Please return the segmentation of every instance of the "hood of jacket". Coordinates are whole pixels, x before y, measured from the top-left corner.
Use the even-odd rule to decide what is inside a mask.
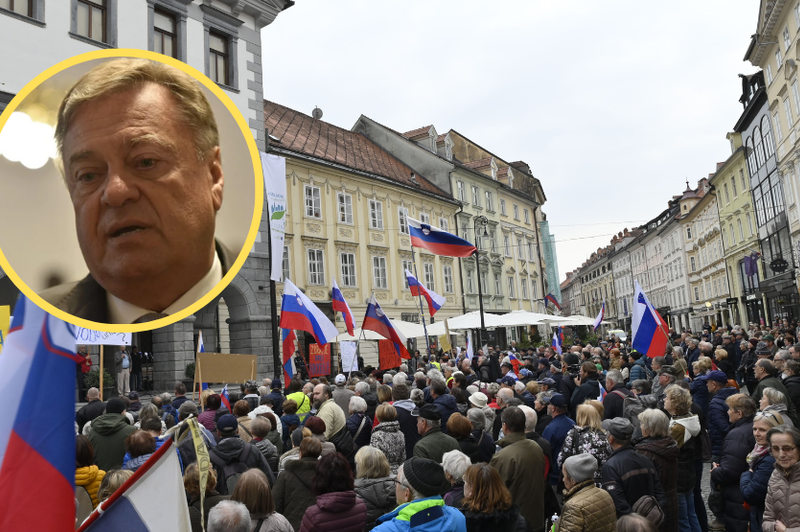
[[[735,387],[726,387],[717,391],[712,397],[711,401],[720,401],[724,402],[727,398],[739,392]]]
[[[449,410],[453,413],[457,412],[458,408],[456,400],[454,396],[448,394],[446,395],[439,396],[432,402],[439,407],[443,407]]]
[[[409,412],[409,413],[413,411],[417,406],[409,399],[403,399],[405,400],[393,401],[393,405],[396,409],[401,408]]]
[[[692,437],[696,437],[700,434],[701,427],[698,415],[687,414],[686,416],[674,417],[671,419],[676,423],[682,425],[685,429],[685,442],[688,442]]]
[[[676,441],[670,436],[662,438],[653,438],[649,437],[638,440],[635,446],[636,451],[643,450],[663,457],[666,461],[676,460],[680,454],[680,450]]]
[[[298,458],[300,459],[287,461],[285,467],[285,473],[288,472],[293,473],[295,477],[309,489],[311,489],[311,480],[314,474],[315,468],[318,462],[317,458]]]
[[[141,455],[137,457],[132,458],[124,464],[123,469],[134,470],[134,471],[146,462],[154,453],[146,453],[148,454]]]
[[[102,435],[110,435],[130,426],[126,417],[120,414],[112,413],[108,413],[100,416],[93,421],[91,426],[93,431]]]
[[[357,478],[354,482],[354,488],[358,496],[367,501],[377,508],[382,508],[386,506],[389,500],[395,496],[395,477],[391,476],[379,478]]]
[[[76,480],[76,485],[83,486],[92,484],[98,478],[100,470],[97,465],[93,465],[85,467],[77,468],[75,476]]]
[[[392,433],[399,432],[400,429],[398,421],[385,421],[381,422],[373,428],[373,432],[383,432]]]
[[[356,492],[351,490],[352,491],[336,492],[328,493],[317,497],[316,502],[317,506],[321,509],[336,513],[345,512],[354,506],[356,502]]]
[[[214,452],[227,462],[239,456],[245,444],[245,442],[237,436],[233,436],[222,439],[217,445],[214,450]]]

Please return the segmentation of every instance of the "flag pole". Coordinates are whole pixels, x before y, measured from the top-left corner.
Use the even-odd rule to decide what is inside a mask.
[[[431,358],[433,354],[431,352],[430,348],[429,341],[422,302],[421,291],[418,286],[418,297],[422,323],[425,336],[426,348],[429,358],[429,362],[432,362]],[[414,270],[414,274],[419,283],[419,277],[417,272],[414,249],[414,245],[411,246],[412,258],[412,263]]]

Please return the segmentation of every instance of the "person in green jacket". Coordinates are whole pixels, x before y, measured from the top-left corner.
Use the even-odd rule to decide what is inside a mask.
[[[126,438],[136,430],[129,422],[125,414],[126,410],[125,402],[118,398],[113,398],[108,401],[105,414],[98,417],[92,422],[88,437],[95,451],[95,463],[101,470],[108,471],[123,468],[123,458],[126,452],[124,443]]]

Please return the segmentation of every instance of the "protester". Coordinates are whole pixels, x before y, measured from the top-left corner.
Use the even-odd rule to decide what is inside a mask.
[[[469,466],[464,474],[464,497],[461,502],[466,522],[466,530],[470,532],[489,532],[500,530],[511,532],[523,532],[528,530],[528,525],[517,504],[514,504],[511,494],[504,484],[499,473],[492,467],[484,463]]]
[[[312,480],[312,492],[316,498],[316,504],[307,509],[303,517],[300,531],[305,532],[361,532],[365,527],[367,515],[366,505],[356,494],[354,490],[354,481],[352,471],[348,462],[342,454],[336,453],[319,458]]]
[[[251,531],[252,523],[247,507],[243,504],[235,501],[227,500],[223,500],[213,507],[209,513],[208,521],[207,532],[246,532]]]
[[[670,419],[663,411],[655,409],[645,409],[639,416],[642,437],[634,443],[636,451],[651,460],[656,469],[656,473],[665,493],[666,506],[662,509],[665,515],[664,521],[659,528],[660,532],[678,532],[678,494],[677,487],[679,447],[675,439],[670,435],[669,428]]]
[[[106,472],[98,468],[94,463],[94,450],[91,443],[87,437],[79,434],[75,436],[76,446],[76,466],[75,479],[76,490],[78,487],[85,489],[91,499],[93,508],[98,505],[98,490]]]
[[[775,468],[775,458],[770,451],[767,435],[770,429],[783,424],[783,417],[777,413],[766,413],[760,412],[753,418],[753,433],[755,441],[755,448],[747,455],[748,470],[744,471],[740,478],[740,491],[745,502],[750,508],[750,532],[761,532],[765,501],[767,495],[769,480]]]
[[[85,425],[103,414],[107,405],[100,400],[100,393],[98,388],[92,387],[87,392],[87,404],[81,407],[75,415],[75,420],[78,426],[78,433],[82,433]]]
[[[282,514],[290,523],[295,531],[299,531],[302,519],[307,509],[315,504],[315,497],[312,491],[312,480],[322,449],[322,443],[313,437],[304,438],[299,446],[299,459],[288,462],[284,471],[279,475],[273,490],[273,495],[276,511]]]
[[[218,394],[211,394],[206,399],[205,410],[197,416],[198,422],[213,433],[216,429],[215,423],[217,418],[216,414],[222,405],[221,396]]]
[[[128,461],[124,463],[123,469],[128,470],[135,471],[145,463],[152,455],[156,449],[156,441],[154,437],[144,430],[139,430],[130,434],[126,439],[124,443],[126,452],[130,457]]]
[[[345,421],[357,448],[364,446],[369,444],[373,425],[371,419],[367,418],[366,413],[367,406],[365,401],[362,397],[356,396],[350,396],[348,411],[351,416]]]
[[[767,387],[763,390],[761,399],[759,403],[760,411],[765,412],[776,412],[780,414],[786,424],[794,425],[788,414],[787,397],[781,392],[771,387]]]
[[[125,439],[136,430],[129,422],[125,415],[126,409],[125,404],[120,398],[113,398],[108,401],[106,408],[106,413],[94,419],[88,437],[92,444],[95,454],[95,462],[99,468],[107,472],[116,469],[121,469],[123,465],[123,458],[125,454]]]
[[[554,394],[549,399],[547,410],[552,419],[541,434],[550,443],[552,455],[556,460],[560,453],[567,434],[574,426],[574,422],[567,414],[568,407],[567,402],[563,395],[559,394]],[[560,472],[558,467],[551,467],[548,480],[551,485],[556,485],[560,477]],[[537,424],[537,433],[539,428]]]
[[[592,405],[584,403],[578,406],[576,416],[576,424],[567,434],[560,452],[557,458],[557,467],[562,468],[565,460],[571,456],[587,453],[595,457],[597,464],[595,471],[595,482],[601,482],[600,472],[603,465],[611,455],[612,451],[606,435],[602,428],[602,419],[597,411]]]
[[[201,508],[200,503],[201,490],[198,464],[195,462],[187,466],[184,472],[183,480],[183,484],[189,498],[189,515],[192,528],[192,532],[200,532],[203,528],[203,524],[207,524],[210,510],[217,504],[222,501],[228,499],[228,496],[220,495],[215,489],[217,478],[216,473],[213,468],[208,468],[203,504]]]
[[[260,469],[273,484],[275,479],[270,468],[264,457],[254,444],[246,442],[239,437],[239,424],[234,416],[230,414],[222,415],[217,425],[217,432],[219,439],[217,446],[209,450],[209,457],[216,471],[218,480],[216,489],[222,495],[231,495],[238,479],[237,475],[242,471],[233,472],[229,476],[225,474],[226,467],[235,463],[237,470],[241,465],[244,470],[255,468]]]
[[[441,429],[441,422],[442,416],[440,410],[435,406],[431,404],[425,404],[419,410],[419,414],[417,424],[417,428],[421,438],[414,447],[414,457],[427,458],[441,464],[442,457],[445,452],[460,449],[457,441],[450,436],[443,433]]]
[[[252,442],[264,457],[273,472],[277,474],[278,468],[279,453],[275,445],[266,438],[271,430],[271,422],[266,418],[258,415],[251,423],[251,429],[253,436]]]
[[[613,501],[608,492],[595,486],[594,479],[598,470],[597,460],[592,455],[584,453],[571,456],[565,459],[562,468],[562,477],[565,485],[564,496],[564,506],[555,527],[555,532],[613,532],[615,528],[616,514]]]
[[[461,509],[461,501],[464,496],[464,485],[463,476],[467,469],[471,463],[469,457],[461,451],[449,451],[443,455],[442,465],[445,475],[446,480],[450,483],[450,488],[443,497],[446,505]]]
[[[376,417],[379,423],[372,429],[368,444],[382,451],[389,462],[392,474],[395,475],[399,467],[406,460],[405,449],[405,437],[401,430],[397,418],[397,409],[389,403],[384,403],[379,405],[376,411]]]
[[[700,525],[695,508],[694,489],[696,480],[695,463],[697,452],[698,438],[701,428],[700,421],[697,415],[691,414],[692,398],[688,391],[676,385],[671,385],[665,391],[664,409],[671,415],[670,426],[670,434],[676,441],[680,450],[678,461],[677,486],[679,527],[681,531],[701,532]]]
[[[391,511],[397,506],[395,490],[395,477],[391,473],[389,463],[382,451],[371,446],[366,446],[359,449],[355,456],[356,470],[356,477],[354,481],[354,489],[358,497],[364,501],[367,511],[367,517],[364,530],[368,531],[375,527],[378,518]]]
[[[800,429],[783,425],[769,430],[767,434],[768,443],[775,461],[775,469],[770,476],[764,510],[762,528],[766,532],[782,532],[796,530],[800,525],[800,507],[796,504],[800,494],[800,466],[798,462],[800,458]]]
[[[496,448],[494,441],[489,433],[486,432],[486,417],[483,411],[479,408],[470,408],[467,412],[467,418],[472,425],[471,437],[477,442],[478,446],[477,462],[488,462],[495,452]],[[475,395],[479,394],[484,395],[478,391]]]
[[[707,388],[711,396],[708,413],[708,430],[711,446],[712,462],[719,462],[723,441],[730,427],[730,423],[727,412],[728,407],[725,401],[731,396],[739,392],[736,388],[728,385],[728,379],[726,375],[720,371],[712,371],[704,376]]]

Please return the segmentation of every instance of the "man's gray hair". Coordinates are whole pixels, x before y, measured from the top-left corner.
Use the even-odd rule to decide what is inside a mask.
[[[428,370],[427,378],[431,380],[438,379],[444,381],[444,376],[441,371],[440,371],[436,369],[432,369]]]
[[[535,409],[530,407],[526,405],[522,405],[517,407],[524,412],[526,417],[525,431],[530,432],[535,431],[536,426],[538,423],[538,415]]]
[[[408,371],[408,365],[404,363],[399,366],[399,372],[406,373],[407,375]]]
[[[497,393],[496,397],[498,398],[496,399],[501,399],[505,402],[507,402],[514,397],[513,392],[510,388],[501,388]]]
[[[609,370],[606,376],[607,380],[612,382],[615,386],[624,382],[624,379],[620,370]]]
[[[699,347],[701,351],[704,351],[709,353],[713,352],[714,348],[713,344],[709,342],[704,341],[699,343]]]
[[[423,420],[427,425],[430,429],[440,429],[441,427],[441,420],[439,419],[440,420],[424,419],[423,417]]]
[[[775,356],[774,358],[779,360],[786,361],[791,360],[791,355],[789,351],[785,349],[781,349],[783,350],[778,351]]]
[[[198,417],[198,410],[197,406],[194,402],[190,401],[185,401],[179,408],[179,413],[182,420],[186,419],[191,413],[194,417]]]
[[[526,389],[526,384],[519,380],[515,382],[514,389],[519,393],[523,393]]]
[[[407,375],[405,372],[401,371],[392,377],[392,384],[395,385],[402,384],[406,384],[407,379]]]
[[[231,500],[223,500],[216,504],[210,511],[206,528],[207,532],[250,532],[251,524],[251,519],[249,511],[246,506],[242,503]]]
[[[486,417],[484,413],[481,409],[477,408],[471,408],[467,410],[467,418],[472,424],[475,429],[482,431],[486,428]]]
[[[363,395],[370,392],[370,384],[365,381],[359,381],[355,386],[355,392]]]
[[[164,405],[170,405],[172,401],[172,396],[169,392],[165,392],[161,394],[161,397]]]
[[[389,373],[385,373],[383,376],[383,384],[387,385],[393,382],[392,377],[393,376]]]
[[[457,482],[462,480],[465,473],[471,464],[470,458],[462,452],[458,450],[452,450],[443,454],[442,459],[442,466],[445,473],[449,473],[452,478]]]
[[[360,411],[361,413],[366,412],[367,408],[366,401],[362,397],[354,395],[350,397],[349,408],[350,411],[355,413]]]
[[[689,337],[685,339],[687,344],[691,343],[692,345],[697,346],[698,344],[698,340],[692,337]]]
[[[425,373],[421,371],[418,371],[414,374],[414,378],[415,382],[417,379],[422,379],[426,378],[426,377]]]

